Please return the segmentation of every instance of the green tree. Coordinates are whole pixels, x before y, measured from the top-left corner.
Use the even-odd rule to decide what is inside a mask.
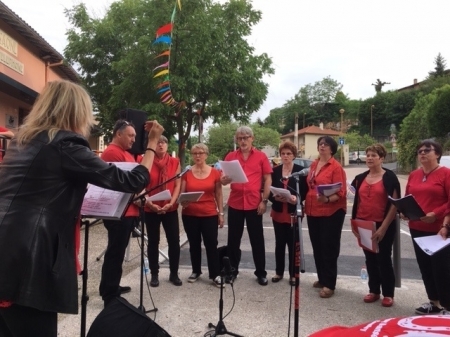
[[[104,18],[98,19],[90,17],[84,4],[77,5],[65,12],[72,26],[67,33],[68,43],[64,54],[73,65],[78,65],[86,85],[93,98],[101,126],[106,130],[110,129],[117,110],[126,107],[147,111],[149,118],[157,118],[164,126],[169,137],[177,133],[179,144],[179,157],[184,164],[186,142],[195,127],[199,111],[204,119],[217,123],[233,120],[245,123],[249,121],[251,114],[258,109],[267,96],[268,84],[263,81],[264,75],[273,73],[270,59],[265,53],[257,55],[246,39],[251,33],[252,27],[260,21],[262,12],[254,10],[250,0],[232,1],[223,4],[215,3],[210,0],[195,0],[184,2],[182,11],[178,12],[173,33],[173,43],[170,62],[172,91],[176,101],[186,101],[185,108],[176,112],[160,104],[156,92],[152,69],[162,62],[154,57],[162,50],[152,45],[156,30],[169,21],[174,2],[163,0],[123,0],[112,3]]]
[[[427,115],[427,123],[429,131],[432,136],[437,138],[444,143],[450,130],[448,123],[442,121],[448,121],[450,118],[450,85],[448,84],[433,91],[436,96],[436,98],[429,108],[429,112]]]
[[[419,97],[414,108],[408,116],[404,118],[401,127],[398,138],[398,159],[400,166],[405,172],[409,172],[416,167],[416,146],[424,139],[430,138],[430,132],[427,126],[427,116],[430,110],[430,107],[436,99],[436,94],[432,93],[427,95],[423,95]]]
[[[446,61],[440,52],[436,57],[434,61],[435,64],[434,71],[429,72],[429,76],[430,78],[434,78],[443,77],[445,74]]]
[[[303,117],[305,117],[305,126],[312,124],[318,125],[320,122],[339,121],[340,118],[339,111],[341,103],[349,99],[341,92],[343,85],[329,76],[313,84],[309,84],[299,89],[298,93],[292,98],[287,101],[282,107],[271,110],[268,117],[264,121],[264,126],[269,126],[284,134],[295,130],[295,116],[298,115],[298,126],[300,130],[303,126]],[[279,125],[281,120],[283,128]]]

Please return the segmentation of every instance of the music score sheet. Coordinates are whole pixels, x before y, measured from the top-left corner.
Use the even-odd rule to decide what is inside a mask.
[[[107,219],[115,219],[119,220],[123,214],[130,200],[132,193],[127,193],[115,191],[96,186],[96,185],[89,184],[88,189],[85,195],[81,209],[81,215],[87,217],[95,217]],[[113,164],[122,169],[129,171],[138,165],[137,163],[123,162],[114,162]]]

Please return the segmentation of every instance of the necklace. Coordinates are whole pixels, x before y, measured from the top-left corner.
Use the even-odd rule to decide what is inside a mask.
[[[426,175],[424,171],[423,172],[423,177],[422,182],[426,182],[427,181],[427,177],[434,171],[441,166],[438,165],[429,172]],[[423,171],[423,168],[422,169]]]

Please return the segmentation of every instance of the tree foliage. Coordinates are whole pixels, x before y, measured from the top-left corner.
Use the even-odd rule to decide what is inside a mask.
[[[84,81],[93,99],[99,118],[101,127],[108,131],[116,117],[116,110],[128,107],[146,111],[149,118],[156,118],[162,123],[168,136],[178,134],[179,155],[183,163],[186,142],[198,121],[199,114],[206,120],[216,123],[233,120],[246,123],[266,98],[268,86],[263,80],[264,75],[273,73],[270,59],[265,53],[257,55],[246,39],[251,33],[252,27],[260,21],[262,12],[254,10],[250,0],[232,1],[223,4],[215,3],[210,0],[193,0],[184,2],[182,11],[178,12],[173,33],[173,45],[171,55],[171,84],[174,97],[177,101],[186,101],[186,107],[180,111],[171,110],[160,103],[156,93],[152,70],[162,62],[154,57],[160,52],[160,47],[151,45],[157,28],[168,22],[175,2],[163,0],[124,0],[112,3],[105,16],[101,19],[91,17],[83,3],[65,11],[72,28],[67,31],[68,43],[64,55],[73,65],[79,67]]]
[[[282,107],[271,110],[268,117],[264,121],[264,126],[272,128],[284,134],[295,130],[295,118],[298,114],[298,126],[300,130],[303,126],[303,117],[305,121],[305,126],[312,124],[318,125],[321,122],[326,122],[333,121],[338,122],[340,118],[339,110],[346,107],[348,99],[342,91],[343,85],[328,76],[320,81],[302,87],[294,97],[288,100]]]
[[[427,116],[427,123],[429,131],[432,136],[437,138],[445,143],[447,136],[450,131],[450,128],[447,122],[450,120],[450,85],[446,85],[433,91],[436,96],[434,102],[430,104],[429,109]]]
[[[443,77],[445,74],[446,61],[440,52],[436,57],[434,61],[435,64],[434,71],[429,72],[429,76],[430,78],[434,78]]]
[[[436,95],[433,93],[419,97],[415,106],[409,115],[405,117],[401,125],[401,129],[398,138],[398,160],[403,170],[408,171],[416,167],[416,146],[424,139],[430,138],[431,134],[427,126],[427,116],[430,110],[430,107],[436,99]]]

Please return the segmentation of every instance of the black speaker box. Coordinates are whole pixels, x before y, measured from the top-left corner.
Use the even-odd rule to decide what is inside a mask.
[[[126,109],[119,111],[119,118],[124,119],[130,122],[135,126],[136,136],[135,142],[129,152],[133,154],[141,154],[145,153],[146,146],[148,141],[147,137],[147,133],[145,131],[145,123],[147,120],[147,115],[145,111],[138,110],[132,109]]]
[[[121,297],[117,297],[110,302],[100,313],[93,322],[88,332],[87,337],[171,337],[166,331],[153,321],[141,311],[133,306],[125,299]]]

